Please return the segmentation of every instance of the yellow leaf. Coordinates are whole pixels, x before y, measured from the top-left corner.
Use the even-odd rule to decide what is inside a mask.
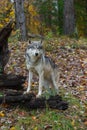
[[[8,11],[10,9],[6,7],[5,6],[5,10]]]
[[[11,11],[10,14],[10,16],[14,16],[14,11]]]
[[[3,111],[0,112],[0,117],[4,117],[5,115]]]
[[[2,26],[4,25],[0,24],[0,28],[4,27]]]
[[[5,21],[8,22],[9,22],[9,18],[5,18]]]
[[[74,119],[71,123],[74,127],[75,125],[75,121]]]
[[[14,126],[9,129],[11,130],[16,130]]]
[[[28,9],[30,11],[28,12],[33,12],[34,10],[34,9],[33,5],[30,5]]]
[[[35,126],[34,130],[38,130],[37,126],[36,128]]]

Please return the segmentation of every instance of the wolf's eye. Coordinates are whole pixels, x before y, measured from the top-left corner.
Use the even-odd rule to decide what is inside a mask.
[[[28,50],[29,49],[34,49],[34,46],[29,46]]]
[[[29,47],[32,49],[34,49],[34,46]]]
[[[42,46],[39,46],[38,49],[42,49]]]

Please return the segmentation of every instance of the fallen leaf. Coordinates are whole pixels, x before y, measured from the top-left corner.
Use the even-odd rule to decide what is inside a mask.
[[[71,124],[74,126],[75,126],[75,120],[72,120]]]
[[[84,123],[87,127],[87,119]]]
[[[0,117],[4,117],[5,115],[3,111],[0,112]]]
[[[9,129],[12,130],[16,130],[14,126],[13,126]]]
[[[79,86],[78,89],[78,91],[84,91],[84,86]]]
[[[44,126],[45,130],[50,129],[52,129],[52,125],[48,125]]]
[[[34,116],[31,117],[33,118],[31,119],[36,120],[36,117]]]
[[[34,130],[38,130],[37,126],[36,128],[35,126]]]

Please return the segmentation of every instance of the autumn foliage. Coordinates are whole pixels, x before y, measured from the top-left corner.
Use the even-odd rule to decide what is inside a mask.
[[[3,26],[7,24],[5,23],[7,23],[12,19],[14,19],[14,9],[12,3],[8,2],[8,0],[1,0],[0,3],[0,28],[1,28],[5,27]]]
[[[25,8],[26,21],[27,31],[31,33],[39,34],[43,34],[47,35],[50,31],[51,32],[58,34],[63,34],[63,3],[64,5],[63,0],[59,0],[58,3],[56,3],[53,1],[48,0],[45,2],[41,2],[41,0],[35,1],[37,0],[27,1],[25,0],[24,6]],[[76,23],[75,34],[81,36],[86,36],[87,32],[85,29],[86,27],[87,29],[87,17],[86,4],[86,0],[84,1],[80,0],[75,0],[74,4],[75,12]],[[12,3],[8,0],[1,0],[0,3],[0,28],[2,28],[6,23],[10,21],[10,20],[15,18],[14,3]]]

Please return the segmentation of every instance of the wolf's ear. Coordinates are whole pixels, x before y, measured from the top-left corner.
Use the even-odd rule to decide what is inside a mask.
[[[29,40],[29,44],[31,44],[31,40]]]

